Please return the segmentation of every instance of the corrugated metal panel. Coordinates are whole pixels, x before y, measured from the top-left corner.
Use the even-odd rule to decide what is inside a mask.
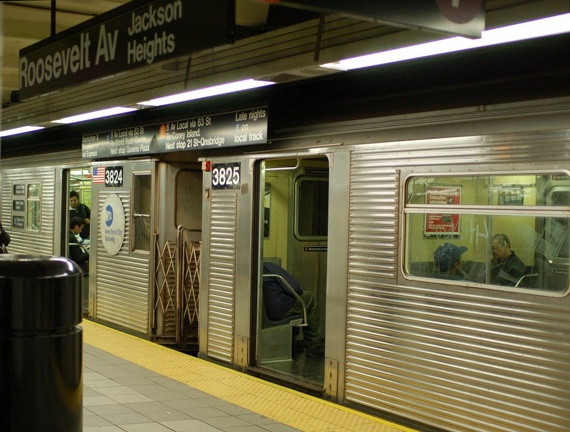
[[[131,197],[127,191],[112,192],[117,193],[123,204],[125,215],[125,236],[122,248],[116,256],[104,252],[98,253],[95,261],[96,269],[96,316],[97,320],[103,320],[143,334],[148,334],[149,323],[150,255],[129,254],[130,230]],[[110,192],[101,192],[98,197],[97,212],[101,211],[102,207]],[[104,251],[104,247],[99,235],[97,242],[97,251]]]
[[[210,230],[208,302],[208,356],[231,363],[233,356],[234,313],[235,295],[236,249],[237,205],[237,191],[213,191],[210,207]]]
[[[56,173],[55,168],[49,168],[25,169],[4,170],[2,181],[2,226],[10,233],[11,241],[9,248],[9,253],[53,255],[55,250],[54,241],[55,214],[56,210],[55,201],[55,193]],[[39,231],[30,231],[23,229],[12,229],[12,186],[17,183],[25,184],[34,182],[41,183],[41,219]],[[27,197],[18,197],[25,200]]]
[[[354,152],[352,162],[354,181],[350,188],[351,198],[348,293],[347,298],[347,334],[345,400],[452,431],[570,431],[570,317],[567,299],[552,300],[546,297],[471,289],[452,290],[429,285],[415,286],[408,282],[398,286],[392,268],[397,269],[395,256],[391,261],[389,245],[397,240],[395,227],[392,238],[380,229],[397,215],[398,208],[396,199],[382,196],[383,185],[391,183],[397,192],[396,172],[386,167],[437,165],[436,160],[452,169],[473,157],[491,164],[491,157],[503,165],[506,159],[544,160],[556,148],[568,146],[567,134],[556,132],[549,134],[530,134],[512,143],[504,136],[499,140],[481,137],[477,150],[459,139],[424,142],[414,159],[409,158],[416,143],[395,143],[374,155],[372,151]]]
[[[397,214],[398,204],[397,200],[398,172],[393,169],[380,168],[375,154],[353,155],[350,191],[350,211],[349,244],[351,256],[349,263],[349,276],[356,278],[371,276],[392,279],[396,278],[396,267],[398,219]]]

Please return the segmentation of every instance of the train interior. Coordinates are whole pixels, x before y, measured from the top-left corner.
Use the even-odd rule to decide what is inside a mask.
[[[568,286],[569,226],[567,217],[562,217],[560,212],[570,204],[570,180],[567,173],[525,174],[454,175],[446,176],[410,176],[407,181],[406,224],[406,270],[409,276],[432,277],[446,279],[460,279],[471,282],[500,286],[510,289],[530,289],[547,293],[564,293]],[[438,268],[436,256],[438,248],[447,243],[466,249],[461,255],[461,270],[456,277],[450,277]],[[496,273],[494,269],[500,259],[494,256],[495,251],[504,247],[504,241],[500,244],[492,243],[498,233],[508,238],[509,248],[525,264],[521,271],[506,271],[510,274]]]
[[[69,256],[69,249],[67,245],[70,219],[70,192],[73,191],[77,192],[79,196],[79,202],[91,207],[92,197],[92,170],[91,166],[85,166],[83,167],[75,167],[64,171],[63,181],[64,181],[63,201],[66,209],[63,213],[67,216],[61,219],[65,226],[61,229],[62,235],[62,251],[65,251],[66,256]],[[84,272],[83,283],[83,312],[85,315],[88,311],[89,285],[89,272],[88,263],[83,268]],[[90,236],[84,235],[89,231],[89,227],[82,232],[82,246],[85,251],[89,252],[90,246]]]
[[[261,268],[263,263],[270,263],[287,272],[303,291],[312,291],[317,301],[317,317],[309,315],[309,320],[318,320],[323,348],[326,335],[325,321],[326,311],[326,297],[329,171],[327,158],[293,158],[265,160],[260,163],[261,172],[259,208],[261,261],[259,271],[258,302],[258,338],[257,365],[273,373],[322,387],[323,383],[324,359],[322,355],[312,357],[304,348],[304,341],[307,337],[307,317],[300,313],[283,320],[269,320],[267,312],[263,286],[271,276]]]

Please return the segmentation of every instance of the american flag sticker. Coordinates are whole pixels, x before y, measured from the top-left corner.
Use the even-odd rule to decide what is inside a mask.
[[[92,179],[92,183],[95,184],[103,184],[105,181],[105,167],[99,166],[100,167],[94,166],[96,167],[93,167]]]

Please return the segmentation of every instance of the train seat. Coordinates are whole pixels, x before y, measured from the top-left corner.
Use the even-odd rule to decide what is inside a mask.
[[[539,277],[539,273],[532,273],[528,272],[521,276],[515,285],[515,287],[530,288],[538,288],[538,284],[540,280]]]
[[[277,320],[270,320],[267,314],[264,301],[262,304],[262,314],[260,346],[261,360],[261,364],[275,362],[288,361],[292,361],[293,328],[305,326],[307,322],[307,316],[306,307],[303,301],[283,276],[274,273],[262,275],[264,279],[271,278],[276,278],[282,286],[290,292],[302,306],[303,314],[298,314]]]

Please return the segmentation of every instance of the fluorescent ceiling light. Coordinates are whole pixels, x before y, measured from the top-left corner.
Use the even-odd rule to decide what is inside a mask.
[[[371,54],[347,59],[336,62],[321,65],[321,67],[346,71],[347,70],[392,63],[419,58],[501,44],[570,32],[570,13],[489,30],[483,31],[480,39],[470,39],[462,37],[457,37]]]
[[[154,106],[158,106],[204,98],[212,96],[236,92],[265,86],[274,84],[275,82],[250,79],[239,81],[186,92],[154,99],[138,103],[139,105]]]
[[[0,132],[0,137],[4,137],[14,135],[21,134],[33,131],[39,130],[45,128],[41,126],[23,126],[25,127],[21,127],[7,130],[3,131]]]
[[[88,120],[106,117],[129,112],[137,110],[135,108],[119,107],[114,107],[110,108],[91,112],[73,116],[64,118],[57,120],[52,121],[52,123],[58,123],[69,124]]]

